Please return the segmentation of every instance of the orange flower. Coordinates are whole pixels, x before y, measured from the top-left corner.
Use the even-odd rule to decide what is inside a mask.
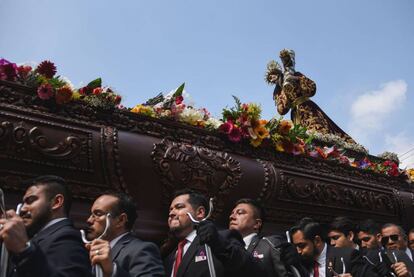
[[[268,137],[269,137],[269,132],[267,128],[263,125],[258,125],[254,130],[254,132],[259,139],[262,140]]]
[[[63,86],[56,91],[55,100],[56,98],[56,103],[60,105],[68,103],[72,100],[73,91],[72,90],[69,86]]]
[[[284,152],[283,143],[279,141],[279,143],[278,141],[275,145],[276,151],[280,152]]]
[[[282,120],[279,124],[278,128],[278,132],[282,135],[286,135],[290,132],[288,131],[293,127],[293,123],[292,125],[291,121],[286,120]]]

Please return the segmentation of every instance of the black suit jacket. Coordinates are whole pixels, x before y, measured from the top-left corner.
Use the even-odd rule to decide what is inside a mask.
[[[14,268],[11,275],[15,277],[91,277],[91,267],[88,254],[81,240],[80,232],[74,228],[70,220],[65,219],[41,231],[34,236],[31,241],[31,247],[24,252],[23,255],[11,257]]]
[[[333,275],[330,269],[331,265],[335,272],[342,274],[345,268],[345,273],[351,273],[353,277],[374,277],[378,276],[374,271],[373,266],[365,262],[359,251],[355,249],[351,248],[338,248],[328,245],[327,251],[326,268],[326,277],[332,277]]]
[[[120,239],[115,245],[111,251],[112,259],[117,268],[115,277],[163,277],[165,274],[158,248],[156,245],[150,242],[145,242],[129,234],[127,234]]]
[[[219,252],[212,249],[213,259],[217,277],[230,277],[235,276],[239,277],[250,276],[265,277],[267,274],[262,267],[259,262],[254,259],[244,248],[244,244],[239,233],[233,230],[226,230],[218,232],[225,242],[225,248],[223,251]],[[205,246],[200,244],[198,237],[197,235],[184,255],[177,273],[177,277],[210,277],[207,260],[203,258],[206,253]],[[166,276],[170,277],[175,259],[176,248],[164,261],[166,272]]]
[[[247,250],[252,256],[260,261],[263,265],[269,276],[287,277],[289,275],[287,270],[280,258],[280,251],[272,246],[276,246],[276,244],[256,235],[252,239],[247,249]]]
[[[410,260],[409,256],[404,252],[406,251],[396,250],[386,250],[386,254],[388,257],[389,263],[402,262],[406,265],[408,270],[413,274],[414,274],[414,263]],[[381,250],[379,249],[363,249],[361,252],[363,256],[367,263],[369,263],[374,266],[377,266],[380,262],[379,254]],[[397,258],[397,261],[394,259]],[[384,259],[383,262],[385,262]]]

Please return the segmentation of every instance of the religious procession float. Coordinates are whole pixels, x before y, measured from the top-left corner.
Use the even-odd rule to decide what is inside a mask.
[[[74,198],[71,216],[79,227],[84,226],[91,202],[100,194],[107,191],[124,191],[137,200],[139,216],[134,229],[141,238],[159,241],[166,237],[168,208],[174,191],[181,188],[192,188],[214,198],[214,220],[225,228],[233,203],[241,197],[255,198],[264,205],[267,217],[264,233],[272,233],[285,230],[298,219],[309,216],[322,222],[328,222],[334,217],[344,215],[356,220],[370,218],[382,222],[396,222],[407,228],[414,227],[414,170],[399,168],[397,155],[387,152],[379,156],[371,156],[365,148],[357,143],[339,127],[310,99],[317,91],[313,81],[295,69],[294,51],[285,49],[280,52],[281,65],[275,61],[268,63],[265,80],[274,87],[273,99],[280,115],[291,112],[291,121],[278,116],[269,120],[262,119],[260,106],[253,103],[244,103],[236,97],[234,107],[223,109],[222,119],[213,118],[206,109],[188,105],[183,84],[169,93],[158,95],[142,104],[129,108],[121,106],[121,96],[109,87],[103,86],[100,77],[82,88],[74,88],[70,81],[57,75],[56,66],[48,60],[36,65],[18,64],[0,59],[0,187],[4,190],[7,208],[15,208],[23,193],[22,181],[39,175],[52,174],[64,177],[71,186]]]

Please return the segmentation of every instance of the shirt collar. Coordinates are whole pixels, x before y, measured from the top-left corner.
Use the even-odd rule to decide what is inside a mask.
[[[405,251],[405,252],[412,261],[413,259],[413,257],[411,252],[409,248],[407,247]]]
[[[256,235],[257,237],[257,233],[252,233],[248,235],[244,237],[243,236],[243,240],[245,244],[245,245],[246,250],[249,246],[252,240]]]
[[[50,221],[40,230],[42,231],[51,226],[63,220],[68,219],[65,217],[61,218],[57,218]]]
[[[110,248],[112,249],[119,240],[123,237],[129,233],[130,232],[126,232],[118,236],[112,240],[110,242]]]
[[[196,236],[197,235],[196,230],[193,230],[192,232],[187,235],[185,239],[189,242],[192,243]]]
[[[318,255],[317,261],[320,266],[325,266],[326,262],[327,249],[327,245],[328,244],[324,243],[324,247],[323,250],[319,256]]]

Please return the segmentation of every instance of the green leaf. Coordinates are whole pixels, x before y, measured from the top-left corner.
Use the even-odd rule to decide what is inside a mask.
[[[102,86],[102,79],[100,78],[98,78],[90,82],[87,86],[88,87],[92,89],[94,89]]]
[[[237,110],[240,110],[242,105],[242,104],[240,100],[237,96],[232,95],[233,99],[234,98],[236,105]]]
[[[185,83],[184,83],[178,87],[175,92],[173,96],[174,97],[181,96],[185,86]]]

